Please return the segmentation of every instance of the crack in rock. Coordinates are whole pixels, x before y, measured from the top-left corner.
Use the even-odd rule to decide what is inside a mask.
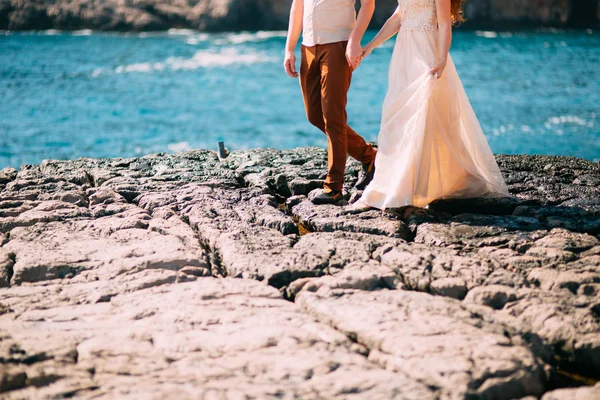
[[[568,157],[497,156],[513,197],[436,201],[427,209],[408,207],[393,210],[355,213],[331,206],[314,206],[305,196],[323,182],[327,158],[323,149],[309,148],[283,151],[263,149],[235,152],[220,162],[215,152],[205,150],[122,159],[54,161],[0,173],[0,286],[0,358],[9,359],[11,342],[30,355],[45,354],[49,357],[30,364],[19,361],[3,372],[1,390],[11,389],[9,398],[84,396],[118,397],[126,387],[132,397],[179,396],[183,390],[204,396],[295,397],[302,398],[432,398],[503,398],[527,396],[593,396],[595,388],[560,389],[571,384],[593,383],[600,375],[600,244],[597,223],[600,216],[600,174],[596,164]],[[355,181],[360,165],[349,163],[346,189]]]
[[[547,377],[543,363],[518,336],[512,336],[510,342],[499,329],[499,325],[487,323],[474,317],[455,300],[415,292],[382,290],[370,292],[338,289],[322,293],[301,292],[296,302],[318,320],[331,325],[348,335],[353,336],[370,350],[369,358],[389,370],[401,372],[430,387],[439,388],[442,396],[452,398],[475,396],[485,398],[516,398],[543,393]]]

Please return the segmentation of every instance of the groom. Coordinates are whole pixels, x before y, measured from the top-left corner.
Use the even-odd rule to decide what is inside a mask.
[[[343,198],[342,193],[347,154],[362,163],[361,175],[355,187],[359,190],[363,190],[373,178],[376,150],[347,125],[346,103],[353,70],[360,64],[362,53],[360,43],[374,12],[375,0],[361,0],[361,6],[357,19],[355,9],[355,0],[293,0],[286,46],[284,65],[286,73],[293,78],[300,76],[300,83],[308,121],[328,136],[328,171],[323,190],[311,199],[316,204],[336,204]],[[296,69],[296,59],[294,51],[301,33],[303,37],[301,52],[300,75]]]

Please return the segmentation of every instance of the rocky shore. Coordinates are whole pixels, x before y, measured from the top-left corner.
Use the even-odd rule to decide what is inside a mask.
[[[600,399],[600,248],[600,170],[593,162],[566,157],[497,156],[513,198],[437,201],[427,209],[409,207],[387,211],[348,212],[336,206],[313,206],[307,199],[308,192],[321,186],[326,164],[326,152],[315,147],[290,151],[258,150],[235,152],[222,161],[212,150],[124,159],[82,159],[74,161],[51,161],[0,171],[0,394],[5,399],[47,398],[372,399]],[[359,166],[351,164],[347,176],[349,186],[355,181]]]
[[[0,5],[0,30],[43,30],[50,29],[73,30],[87,29],[119,31],[152,31],[173,28],[184,28],[213,31],[286,29],[291,0],[81,0],[1,0]],[[468,19],[464,26],[498,29],[504,28],[544,26],[593,28],[600,24],[600,2],[596,0],[533,0],[517,1],[495,0],[468,0],[465,7],[465,14]],[[397,6],[397,0],[378,0],[372,27],[380,27]]]

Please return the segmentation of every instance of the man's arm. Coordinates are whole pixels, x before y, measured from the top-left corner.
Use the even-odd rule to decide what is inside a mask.
[[[375,0],[361,0],[361,5],[355,27],[350,36],[346,52],[346,56],[348,63],[353,69],[357,68],[361,60],[362,52],[361,41],[371,21],[375,8]]]
[[[302,30],[304,6],[304,0],[293,0],[290,13],[289,23],[284,60],[284,68],[286,72],[290,77],[295,78],[299,77],[296,68],[295,48],[299,39]]]

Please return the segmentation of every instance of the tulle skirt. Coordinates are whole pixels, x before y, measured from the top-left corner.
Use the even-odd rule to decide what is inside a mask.
[[[434,78],[428,71],[436,64],[437,52],[437,31],[401,30],[397,38],[389,70],[389,86],[383,107],[382,119],[378,142],[375,177],[366,189],[361,199],[364,203],[380,209],[395,208],[407,205],[424,206],[437,198],[468,198],[489,195],[507,196],[508,192],[501,173],[466,94],[450,56],[441,79]]]

